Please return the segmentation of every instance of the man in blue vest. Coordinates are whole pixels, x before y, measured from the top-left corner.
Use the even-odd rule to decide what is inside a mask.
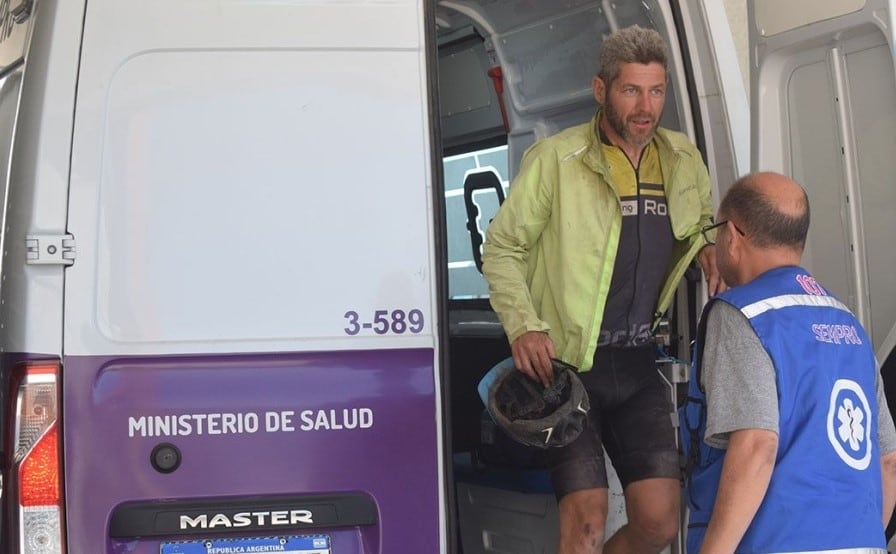
[[[809,206],[805,190],[789,178],[772,172],[747,175],[733,185],[720,204],[718,222],[703,229],[708,241],[715,241],[718,269],[730,289],[709,301],[700,321],[688,402],[682,411],[683,444],[686,456],[689,514],[687,544],[688,553],[778,553],[789,552],[886,553],[884,528],[896,502],[896,432],[885,400],[871,342],[856,317],[799,265],[809,225]]]

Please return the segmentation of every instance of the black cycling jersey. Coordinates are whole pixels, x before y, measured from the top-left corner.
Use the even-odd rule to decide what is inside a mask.
[[[611,177],[619,195],[622,212],[622,225],[618,248],[597,347],[609,346],[622,347],[643,345],[651,339],[651,331],[659,294],[668,270],[674,239],[670,225],[657,146],[652,142],[643,150],[636,168],[621,149],[610,144],[602,134],[604,154],[608,162]]]

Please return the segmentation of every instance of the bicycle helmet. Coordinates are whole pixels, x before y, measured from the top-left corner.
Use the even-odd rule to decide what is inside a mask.
[[[546,388],[539,382],[532,379],[514,367],[512,358],[507,358],[494,366],[481,380],[478,387],[479,395],[492,419],[508,436],[523,444],[544,448],[565,446],[577,438],[583,429],[590,405],[588,397],[574,367],[559,360],[552,360],[554,376],[551,386]]]

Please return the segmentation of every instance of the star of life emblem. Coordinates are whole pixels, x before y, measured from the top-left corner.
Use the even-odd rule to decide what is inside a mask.
[[[842,461],[854,469],[864,470],[869,467],[872,453],[871,432],[872,414],[866,395],[857,382],[846,379],[840,379],[835,382],[831,392],[829,409],[827,417],[827,432],[828,438],[835,451]]]

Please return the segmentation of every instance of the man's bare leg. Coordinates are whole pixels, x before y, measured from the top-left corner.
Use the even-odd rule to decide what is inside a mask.
[[[609,539],[604,547],[606,554],[656,554],[673,541],[679,531],[680,495],[680,480],[669,478],[652,478],[631,483],[624,489],[628,522]]]
[[[562,497],[559,504],[560,542],[558,554],[601,554],[603,547],[605,526],[608,507],[608,491],[605,487],[601,489],[589,489],[572,492]]]

